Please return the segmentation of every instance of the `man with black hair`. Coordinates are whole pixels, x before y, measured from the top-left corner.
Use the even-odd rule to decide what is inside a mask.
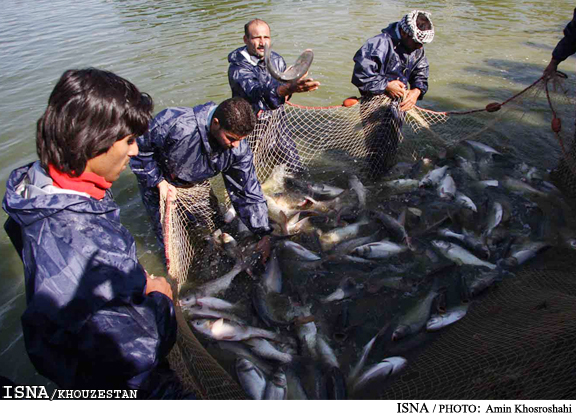
[[[367,139],[369,151],[370,174],[375,178],[393,166],[405,112],[413,108],[418,100],[422,99],[428,88],[429,65],[422,45],[432,42],[434,35],[434,28],[428,12],[417,10],[413,10],[397,22],[391,24],[378,35],[371,38],[358,50],[354,57],[355,64],[351,81],[359,90],[363,97],[385,94],[394,101],[389,108],[370,113],[367,104],[361,108],[364,126],[370,128]]]
[[[191,108],[183,107],[168,108],[159,113],[152,121],[147,132],[138,138],[139,154],[131,159],[130,166],[137,177],[144,204],[153,222],[154,228],[159,242],[163,247],[163,236],[159,209],[160,197],[164,200],[172,200],[176,193],[176,187],[190,187],[222,173],[225,185],[233,205],[243,223],[256,235],[263,236],[271,232],[268,221],[267,205],[253,164],[253,156],[248,144],[244,139],[255,128],[256,118],[249,103],[241,98],[230,98],[217,105],[211,102]],[[214,195],[210,204],[215,215],[219,211]]]
[[[2,208],[10,215],[5,227],[24,264],[27,307],[22,316],[22,328],[27,352],[36,370],[61,388],[86,389],[137,389],[139,398],[179,397],[182,391],[175,374],[169,369],[166,356],[175,343],[177,329],[171,288],[165,278],[152,278],[139,263],[134,239],[119,221],[119,209],[109,189],[138,151],[135,137],[146,132],[153,108],[152,99],[126,80],[108,71],[90,68],[66,71],[55,86],[43,115],[37,122],[36,145],[40,160],[14,170],[8,180]]]

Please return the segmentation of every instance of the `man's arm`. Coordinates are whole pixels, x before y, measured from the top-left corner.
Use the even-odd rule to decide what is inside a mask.
[[[384,63],[389,52],[388,41],[377,36],[368,40],[357,52],[353,59],[355,63],[353,71],[352,82],[363,94],[367,93],[376,95],[385,93],[389,80],[387,79],[385,71],[382,71]]]
[[[138,181],[145,187],[151,188],[155,187],[164,180],[164,176],[159,166],[156,161],[156,152],[163,147],[166,135],[168,134],[168,125],[160,121],[165,118],[167,110],[157,114],[157,117],[151,122],[150,127],[146,133],[137,139],[138,148],[139,152],[137,156],[131,157],[130,164],[131,169],[137,177]]]
[[[412,91],[413,90],[417,89],[421,92],[418,95],[417,99],[422,99],[426,93],[428,89],[429,67],[429,63],[426,56],[422,50],[422,55],[418,62],[416,63],[414,68],[410,75],[409,79],[409,83]]]
[[[564,36],[558,43],[552,53],[552,57],[549,63],[545,69],[543,75],[547,79],[555,73],[559,64],[570,56],[576,53],[576,9],[575,7],[573,19],[567,24],[564,30]]]
[[[259,182],[256,175],[256,171],[253,164],[253,155],[247,143],[244,141],[240,144],[247,147],[240,158],[233,163],[230,168],[223,172],[224,182],[233,205],[243,223],[255,234],[263,235],[271,232],[268,219],[268,208]]]
[[[235,64],[231,64],[228,73],[229,80],[232,90],[237,89],[241,89],[247,98],[252,104],[262,99],[267,103],[268,107],[275,109],[284,104],[285,98],[278,93],[278,87],[283,85],[272,77],[267,82],[263,82],[257,75],[255,71],[250,68]]]

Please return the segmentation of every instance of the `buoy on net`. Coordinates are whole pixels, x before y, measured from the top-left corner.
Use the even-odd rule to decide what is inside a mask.
[[[355,97],[350,97],[344,100],[342,105],[345,107],[350,107],[357,104],[359,100]]]
[[[501,109],[501,104],[497,102],[495,102],[488,104],[485,108],[487,112],[495,112]]]
[[[559,133],[561,130],[561,119],[556,117],[555,116],[552,120],[551,125],[552,131],[556,133]]]

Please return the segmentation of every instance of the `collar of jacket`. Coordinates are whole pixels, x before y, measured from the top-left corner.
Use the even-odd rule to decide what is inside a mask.
[[[250,55],[246,47],[244,49],[240,51],[240,53],[252,66],[256,66],[260,63],[261,59],[260,59],[255,56]]]
[[[207,155],[208,153],[210,160],[215,152],[212,148],[209,141],[210,127],[211,122],[213,114],[217,106],[214,102],[210,102],[205,105],[197,106],[193,108],[194,114],[198,128],[199,133],[201,137],[202,144]],[[212,104],[212,106],[208,105]]]

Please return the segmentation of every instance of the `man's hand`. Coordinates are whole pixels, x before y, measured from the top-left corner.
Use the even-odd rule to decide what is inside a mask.
[[[293,81],[283,84],[278,87],[278,94],[283,97],[291,95],[294,93],[299,93],[313,91],[319,88],[321,82],[315,81],[311,78],[307,78],[307,72],[303,77],[297,80]]]
[[[404,97],[406,93],[406,85],[402,82],[398,80],[389,81],[386,87],[385,92],[389,97],[394,98],[404,98]]]
[[[552,77],[556,72],[558,66],[560,62],[552,58],[550,62],[543,72],[544,79],[548,79]]]
[[[165,180],[162,180],[157,186],[158,189],[160,193],[161,200],[165,200],[167,202],[165,203],[170,203],[175,202],[177,193],[177,191],[176,187],[170,184]]]
[[[152,292],[159,292],[165,295],[173,301],[172,289],[170,285],[164,277],[156,277],[147,274],[146,281],[147,281],[146,286],[145,294],[147,295]]]
[[[414,88],[414,89],[409,90],[405,96],[403,101],[400,103],[399,107],[401,111],[408,111],[415,107],[417,100],[421,93],[421,92],[418,88]]]

